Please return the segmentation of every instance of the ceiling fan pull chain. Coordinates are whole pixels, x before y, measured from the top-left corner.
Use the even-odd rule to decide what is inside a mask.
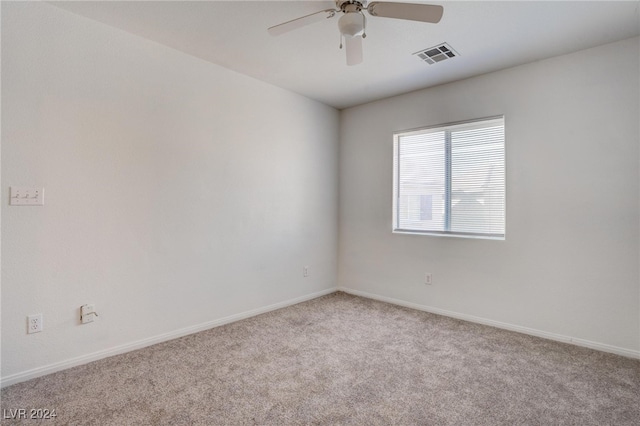
[[[364,13],[360,12],[363,18],[363,32],[362,37],[363,39],[366,38],[366,15],[365,17]]]
[[[340,36],[340,43],[339,48],[342,49],[343,47],[343,37],[341,33]]]

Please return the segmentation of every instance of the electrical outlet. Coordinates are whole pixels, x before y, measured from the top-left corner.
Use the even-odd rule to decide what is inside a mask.
[[[303,269],[303,277],[308,277],[309,275],[309,268],[308,266],[304,266]]]
[[[431,285],[433,284],[432,275],[431,273],[425,273],[425,284],[427,285]]]
[[[43,330],[43,316],[40,312],[40,314],[29,315],[27,318],[28,329],[27,330],[28,334],[30,334],[40,332]]]
[[[95,311],[95,305],[93,304],[86,304],[81,306],[80,311],[80,315],[81,323],[84,324],[89,323],[94,321],[95,317],[97,314]]]

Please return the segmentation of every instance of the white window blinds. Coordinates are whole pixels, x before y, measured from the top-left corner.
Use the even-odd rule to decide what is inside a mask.
[[[500,117],[486,120],[454,124],[394,134],[394,231],[496,238],[504,238],[505,230],[505,162],[504,119]]]

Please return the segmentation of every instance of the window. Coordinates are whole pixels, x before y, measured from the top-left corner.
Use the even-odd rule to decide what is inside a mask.
[[[445,125],[394,134],[394,169],[393,232],[399,232],[505,239],[505,162],[504,117]]]

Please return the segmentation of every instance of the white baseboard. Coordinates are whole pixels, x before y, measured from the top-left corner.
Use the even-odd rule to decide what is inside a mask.
[[[4,387],[73,367],[123,353],[139,349],[156,344],[223,325],[296,304],[336,292],[338,288],[334,287],[325,290],[263,307],[192,326],[144,339],[70,359],[14,374],[0,379],[0,387]]]
[[[494,327],[561,342],[589,348],[604,352],[611,353],[631,358],[640,359],[640,351],[623,348],[605,344],[543,331],[502,322],[469,315],[418,304],[349,288],[339,286],[337,290],[350,294],[393,304],[427,312]]]

